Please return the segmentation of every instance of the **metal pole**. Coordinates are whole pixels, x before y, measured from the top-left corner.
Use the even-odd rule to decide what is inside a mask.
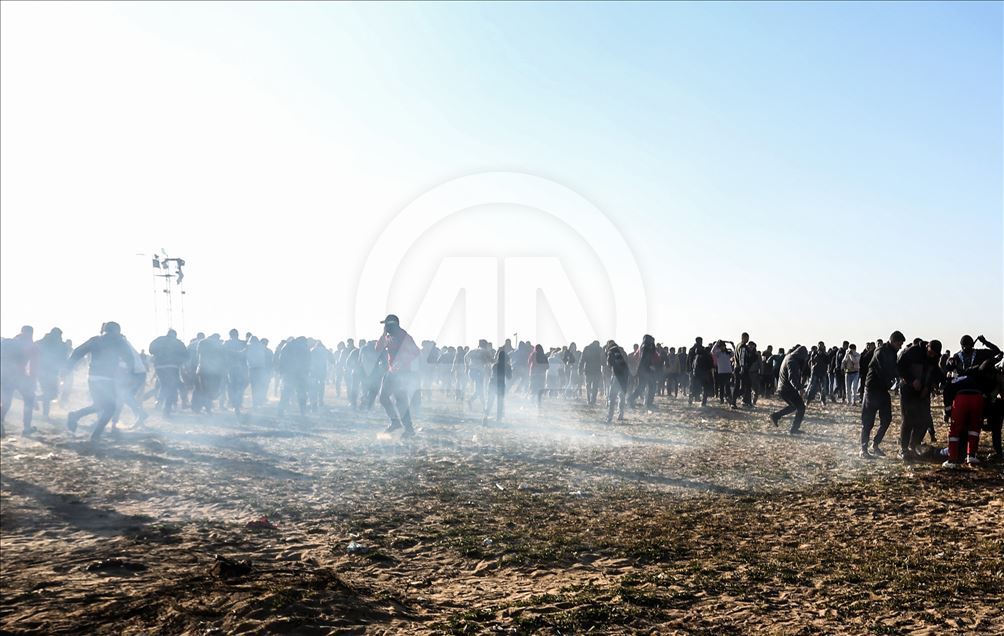
[[[157,276],[156,272],[152,273],[153,294],[154,330],[155,334],[159,335],[160,328],[159,327],[158,295],[156,276]]]
[[[181,324],[181,333],[183,339],[187,337],[186,333],[185,322],[185,318],[184,301],[186,292],[184,291],[183,284],[179,283],[178,285],[180,293]]]
[[[161,291],[166,295],[165,302],[168,319],[168,328],[173,330],[173,304],[171,284],[171,276],[168,259],[166,252],[162,261],[162,273],[158,275],[164,279],[164,289]]]
[[[173,300],[172,277],[169,272],[164,275],[165,279],[165,294],[167,294],[167,299],[168,323],[169,328],[174,328],[173,321]]]

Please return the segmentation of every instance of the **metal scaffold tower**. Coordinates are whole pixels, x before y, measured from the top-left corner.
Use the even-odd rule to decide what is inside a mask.
[[[165,250],[161,249],[159,254],[152,255],[152,275],[154,299],[154,321],[155,331],[159,334],[164,329],[175,329],[181,338],[185,338],[185,308],[184,304],[186,292],[184,286],[185,273],[183,269],[186,264],[184,258],[170,257]],[[176,304],[179,311],[180,325],[176,326],[174,321]],[[166,326],[161,326],[160,317],[162,310],[166,318]]]

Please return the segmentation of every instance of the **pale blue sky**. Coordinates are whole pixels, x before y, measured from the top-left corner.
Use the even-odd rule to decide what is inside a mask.
[[[114,318],[143,340],[153,333],[148,278],[134,253],[164,247],[191,262],[188,326],[223,332],[232,326],[280,338],[294,332],[343,337],[366,247],[398,210],[427,189],[452,178],[485,170],[514,170],[552,179],[587,197],[613,221],[635,253],[648,290],[651,331],[672,343],[748,330],[761,342],[882,338],[893,328],[955,344],[962,331],[1004,336],[1004,133],[1002,3],[600,4],[325,4],[3,5],[2,266],[2,333],[8,337],[25,321],[44,331],[57,322],[78,340]],[[75,245],[87,236],[94,284],[67,284],[81,261]],[[272,270],[250,272],[235,264],[251,252],[271,255]],[[296,241],[283,240],[282,228],[308,228]],[[26,237],[46,237],[44,259]],[[115,230],[94,234],[91,222],[109,222]]]

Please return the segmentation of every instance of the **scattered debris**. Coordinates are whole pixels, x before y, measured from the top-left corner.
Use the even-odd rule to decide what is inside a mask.
[[[165,444],[159,440],[151,439],[146,441],[143,445],[146,448],[154,452],[162,452],[166,450]]]
[[[365,554],[369,552],[370,548],[353,540],[347,546],[346,551],[350,554]]]
[[[85,568],[87,572],[103,572],[113,570],[125,570],[131,572],[145,571],[148,567],[141,563],[126,561],[119,558],[105,559],[92,563]]]
[[[247,559],[236,561],[218,554],[215,557],[215,561],[211,569],[212,574],[220,578],[231,578],[248,575],[252,572],[252,562]]]
[[[261,529],[276,530],[277,526],[273,523],[264,515],[256,519],[249,521],[244,526],[249,529]]]

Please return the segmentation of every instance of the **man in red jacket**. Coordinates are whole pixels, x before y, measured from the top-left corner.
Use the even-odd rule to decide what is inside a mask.
[[[384,326],[384,332],[376,346],[376,351],[386,369],[381,385],[380,400],[390,419],[390,424],[385,432],[391,432],[404,425],[403,437],[410,437],[414,435],[410,414],[410,405],[411,395],[415,389],[415,376],[413,364],[421,353],[413,338],[400,326],[398,316],[390,314],[381,322]]]

